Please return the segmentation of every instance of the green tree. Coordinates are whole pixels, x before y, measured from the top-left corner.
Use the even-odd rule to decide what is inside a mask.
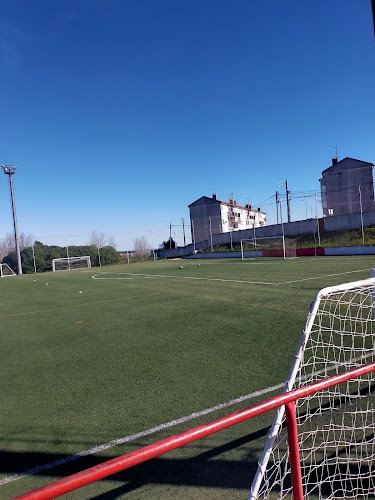
[[[168,249],[172,248],[173,249],[177,247],[176,242],[172,239],[174,238],[170,238],[166,241],[163,241],[161,245],[160,246],[161,249]]]
[[[108,265],[117,264],[122,262],[120,254],[112,247],[110,246],[105,246],[100,249],[101,264],[104,265]]]

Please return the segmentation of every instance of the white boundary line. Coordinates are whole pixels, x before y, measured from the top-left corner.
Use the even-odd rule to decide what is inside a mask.
[[[360,269],[362,270],[358,270],[345,272],[333,274],[323,275],[325,276],[312,277],[296,280],[288,281],[280,283],[277,285],[281,285],[294,283],[306,281],[310,280],[326,278],[335,276],[339,276],[349,274],[361,272],[368,272],[371,270],[369,269]]]
[[[117,277],[103,277],[104,274],[109,274],[126,275],[142,277],[149,278],[162,278],[185,279],[197,280],[216,281],[223,282],[244,283],[248,284],[271,285],[277,286],[313,280],[356,273],[361,272],[369,272],[371,269],[360,269],[362,270],[357,270],[314,277],[305,278],[301,279],[282,282],[277,283],[273,282],[266,282],[243,280],[212,278],[202,277],[186,276],[164,275],[136,273],[118,273],[112,272],[104,273],[100,273],[92,276],[92,279],[101,280],[112,280],[131,279],[135,278]]]
[[[185,276],[163,275],[136,273],[101,273],[92,276],[92,279],[100,279],[104,280],[111,279],[130,279],[128,278],[109,278],[101,277],[102,274],[121,274],[135,276],[139,276],[149,278],[159,277],[160,278],[188,279],[195,280],[204,280],[211,281],[228,282],[243,283],[254,284],[273,285],[276,283],[267,282],[263,282],[240,280],[212,278],[201,277]]]
[[[61,459],[27,470],[24,472],[8,476],[0,480],[0,486],[21,479],[25,477],[34,475],[53,468],[96,453],[110,448],[154,433],[164,429],[178,425],[227,407],[268,393],[279,389],[285,387],[285,381],[283,383],[263,389],[235,399],[214,406],[168,422],[134,434],[113,440],[109,442]]]
[[[140,432],[121,438],[113,440],[109,442],[61,459],[27,470],[24,472],[8,476],[0,480],[0,486],[6,484],[10,483],[28,476],[31,476],[78,459],[82,458],[113,447],[157,432],[164,429],[178,425],[213,412],[254,398],[285,387],[286,381],[282,383],[248,394],[214,406],[168,422]],[[317,371],[316,375],[334,370],[338,364],[337,363],[328,368]],[[360,360],[363,362],[367,357],[372,356],[372,351],[366,355],[355,359],[356,362]],[[304,380],[308,377],[305,376],[300,379]]]

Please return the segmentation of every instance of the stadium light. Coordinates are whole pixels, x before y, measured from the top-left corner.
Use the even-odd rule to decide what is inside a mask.
[[[16,166],[4,165],[0,168],[2,168],[5,174],[9,176],[9,180],[12,206],[13,218],[14,229],[15,243],[17,259],[18,275],[22,275],[22,269],[20,251],[18,233],[15,205],[12,176],[15,174]]]

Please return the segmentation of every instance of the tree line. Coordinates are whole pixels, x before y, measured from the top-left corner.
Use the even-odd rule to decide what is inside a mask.
[[[66,258],[68,255],[66,247],[52,246],[45,245],[39,241],[35,241],[33,247],[27,247],[21,250],[21,256],[22,270],[24,274],[35,273],[34,261],[35,256],[35,265],[38,272],[52,271],[52,260],[58,258]],[[108,265],[121,263],[121,258],[119,253],[111,246],[105,246],[100,249],[98,253],[98,247],[91,245],[84,246],[69,246],[68,249],[70,257],[85,256],[90,256],[91,266]],[[3,263],[8,264],[11,269],[16,272],[17,268],[17,257],[15,251],[11,251],[7,256],[3,258]],[[99,261],[99,253],[100,251],[100,264]]]
[[[35,273],[35,266],[38,272],[52,271],[52,260],[60,258],[86,256],[90,256],[91,264],[93,266],[117,264],[122,262],[121,255],[116,251],[114,237],[107,239],[104,233],[93,230],[87,245],[69,245],[68,248],[54,245],[46,245],[39,241],[33,242],[33,238],[31,234],[19,233],[19,243],[21,254],[22,269],[24,274]],[[4,239],[0,240],[0,262],[8,264],[15,273],[17,270],[17,258],[15,249],[14,236],[12,233],[7,233]],[[134,238],[130,260],[128,254],[127,261],[140,261],[152,259],[152,254],[151,245],[144,236]],[[163,249],[176,248],[176,244],[172,237],[158,246]]]
[[[32,236],[20,233],[19,240],[22,268],[24,274],[34,273],[36,268],[38,272],[52,271],[52,260],[58,258],[86,256],[90,256],[91,264],[93,266],[117,264],[122,262],[121,257],[114,247],[114,242],[110,241],[106,242],[103,233],[98,233],[94,230],[91,235],[90,241],[87,245],[63,247],[46,245],[39,241],[33,243]],[[2,263],[8,264],[13,271],[17,272],[17,258],[14,241],[14,237],[10,232],[2,241],[0,245],[0,262],[2,257]]]

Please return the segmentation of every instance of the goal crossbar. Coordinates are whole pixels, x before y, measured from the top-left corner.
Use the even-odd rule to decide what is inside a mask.
[[[194,428],[103,463],[54,482],[48,485],[15,498],[25,500],[47,500],[69,492],[124,470],[208,436],[284,405],[287,405],[307,396],[375,371],[375,363],[370,363],[294,390],[269,399]],[[294,494],[296,500],[301,498]],[[298,453],[298,449],[293,451]]]

